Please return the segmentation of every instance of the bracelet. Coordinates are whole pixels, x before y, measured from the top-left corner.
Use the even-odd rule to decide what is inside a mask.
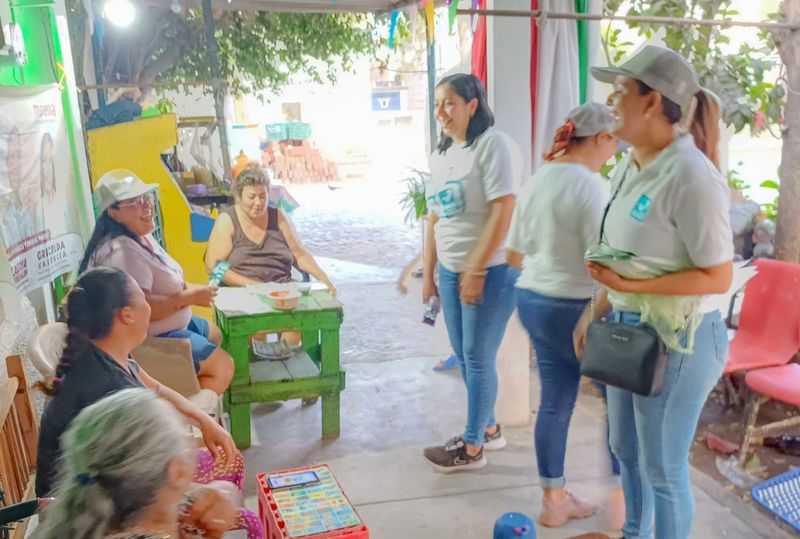
[[[484,277],[488,274],[488,270],[469,270],[464,273],[472,275]]]

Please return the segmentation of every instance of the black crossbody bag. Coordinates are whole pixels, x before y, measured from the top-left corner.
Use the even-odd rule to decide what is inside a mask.
[[[635,326],[602,320],[591,322],[588,327],[583,356],[580,367],[581,374],[596,381],[645,396],[657,396],[662,390],[669,355],[664,344],[654,329],[647,326]],[[600,242],[604,242],[604,226],[610,208],[620,191],[625,178],[624,176],[605,209],[600,230]],[[595,290],[593,290],[591,301],[591,314],[594,319],[595,305]]]

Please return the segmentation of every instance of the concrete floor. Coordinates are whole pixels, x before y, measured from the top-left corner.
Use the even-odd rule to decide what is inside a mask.
[[[330,441],[321,441],[320,404],[302,408],[300,401],[253,405],[253,446],[245,452],[248,478],[260,473],[325,462],[331,467],[375,539],[437,538],[489,539],[495,518],[508,511],[522,512],[534,517],[539,511],[540,495],[530,426],[505,430],[509,445],[505,450],[488,454],[489,466],[477,472],[446,475],[435,473],[422,458],[423,447],[439,443],[462,431],[466,405],[463,384],[456,373],[434,373],[430,369],[435,360],[450,353],[447,346],[419,322],[422,310],[418,296],[399,297],[393,281],[396,271],[324,259],[345,306],[345,323],[342,330],[342,361],[347,373],[347,388],[342,396],[341,438]],[[567,458],[568,487],[578,495],[602,504],[611,479],[604,447],[601,400],[582,395],[572,421]],[[772,521],[740,500],[731,498],[709,478],[695,477],[696,521],[692,538],[789,537]],[[555,539],[604,529],[603,512],[591,519],[572,522],[560,529],[538,528],[539,538]],[[252,479],[246,490],[248,506],[258,507]],[[538,396],[538,377],[532,372],[532,394]]]

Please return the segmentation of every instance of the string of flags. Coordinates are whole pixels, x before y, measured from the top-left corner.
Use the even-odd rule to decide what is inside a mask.
[[[428,43],[431,44],[435,41],[435,18],[436,0],[419,0],[411,3],[408,7],[407,15],[409,19],[410,27],[412,35],[415,35],[419,14],[419,7],[423,8],[426,21]],[[448,32],[453,35],[457,11],[459,7],[459,0],[445,0],[445,4],[448,10]],[[391,11],[388,43],[390,48],[394,48],[395,36],[398,20],[400,16],[400,10],[395,9]],[[470,18],[470,27],[474,33],[477,26],[477,17],[473,14]],[[477,9],[479,5],[479,0],[471,0],[471,9]],[[398,0],[392,0],[396,3]]]

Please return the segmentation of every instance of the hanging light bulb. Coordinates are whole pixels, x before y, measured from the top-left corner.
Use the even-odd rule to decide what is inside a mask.
[[[103,13],[106,19],[116,26],[123,28],[130,26],[135,19],[136,12],[134,6],[130,0],[108,0],[104,3]]]
[[[182,11],[182,7],[179,1],[177,0],[172,0],[171,5],[170,3],[170,8],[173,13],[178,14]]]

